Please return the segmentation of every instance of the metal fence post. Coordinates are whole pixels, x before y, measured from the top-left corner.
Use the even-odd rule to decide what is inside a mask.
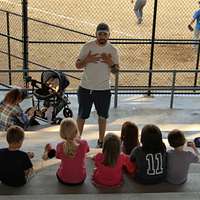
[[[200,69],[199,68],[199,60],[200,46],[200,39],[198,42],[198,48],[197,55],[196,66],[196,70]],[[197,86],[197,84],[198,72],[195,72],[194,85],[195,86]]]
[[[118,100],[118,92],[119,78],[119,71],[115,76],[115,84],[114,97],[114,108],[117,108]]]
[[[173,73],[172,86],[171,91],[171,95],[170,106],[171,110],[173,108],[174,94],[175,89],[176,75],[176,70],[174,70]]]
[[[148,86],[150,89],[152,82],[152,72],[153,66],[154,50],[155,34],[156,28],[156,24],[157,8],[157,0],[154,0],[154,14],[153,19],[152,32],[151,47],[151,51],[150,62],[149,73],[149,77]],[[150,96],[151,92],[151,90],[148,90],[148,96]]]
[[[27,87],[27,84],[26,79],[28,76],[28,68],[29,70],[28,63],[28,11],[27,7],[28,5],[27,0],[22,0],[22,32],[23,48],[23,76],[25,87]]]
[[[8,55],[8,66],[9,70],[8,74],[9,78],[9,85],[12,85],[12,81],[11,70],[11,50],[10,46],[11,48],[10,41],[10,23],[9,16],[9,12],[6,12],[7,29],[7,41]]]

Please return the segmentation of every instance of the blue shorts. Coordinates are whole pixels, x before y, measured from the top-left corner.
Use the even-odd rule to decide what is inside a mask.
[[[109,115],[108,116],[110,104],[111,98],[111,91],[109,90],[92,90],[86,89],[82,87],[79,87],[78,92],[78,100],[79,106],[78,113],[78,117],[82,119],[86,119],[89,118],[91,110],[93,103],[94,103],[95,108],[99,117],[102,117],[107,119]]]

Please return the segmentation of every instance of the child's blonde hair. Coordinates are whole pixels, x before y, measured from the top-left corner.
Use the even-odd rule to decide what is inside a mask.
[[[112,133],[108,133],[104,138],[103,147],[102,151],[104,155],[104,165],[109,166],[113,166],[111,167],[115,166],[116,163],[120,154],[120,143],[121,145],[120,138],[118,136]]]
[[[75,121],[71,118],[67,118],[63,119],[60,125],[60,135],[63,140],[64,138],[64,147],[63,145],[64,150],[64,154],[70,157],[73,157],[75,155],[76,151],[76,146],[73,140],[79,133],[76,121]]]

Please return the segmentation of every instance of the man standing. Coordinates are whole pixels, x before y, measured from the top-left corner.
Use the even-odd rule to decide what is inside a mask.
[[[97,148],[102,148],[103,140],[105,134],[106,128],[106,124],[108,116],[110,104],[111,97],[110,84],[110,72],[117,73],[119,69],[119,58],[118,53],[116,48],[111,45],[108,41],[110,35],[109,26],[104,23],[100,23],[96,29],[96,39],[85,44],[82,48],[76,62],[76,69],[84,69],[83,75],[81,81],[78,91],[78,101],[79,105],[77,123],[81,135],[82,133],[85,121],[89,117],[93,103],[97,112],[98,116],[99,133],[99,137],[97,143]]]
[[[137,18],[137,24],[141,24],[143,20],[143,9],[146,4],[147,0],[136,0],[134,7],[134,12]],[[135,0],[131,0],[131,3],[135,2],[133,1]]]
[[[192,26],[196,20],[196,26],[195,26],[193,39],[195,40],[199,40],[200,38],[200,9],[199,9],[196,11],[195,12],[191,21],[189,25],[188,26],[189,30],[192,31],[193,31],[193,27]],[[199,46],[195,44],[194,43],[193,47],[196,48]],[[198,1],[199,7],[200,5],[200,1]]]

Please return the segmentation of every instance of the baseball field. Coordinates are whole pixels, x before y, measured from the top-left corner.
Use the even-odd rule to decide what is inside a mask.
[[[133,10],[134,5],[128,0],[103,0],[99,1],[95,0],[72,0],[59,1],[53,0],[44,1],[34,0],[28,0],[28,13],[29,17],[43,21],[87,34],[94,35],[96,26],[100,22],[105,22],[109,24],[111,31],[111,38],[139,39],[143,41],[152,37],[152,27],[154,8],[154,0],[148,0],[144,10],[144,19],[142,25],[137,25]],[[193,33],[187,29],[187,25],[191,21],[194,11],[198,9],[198,1],[184,0],[158,0],[156,24],[156,39],[192,39]],[[75,61],[81,46],[80,44],[33,44],[29,43],[29,59],[33,62],[59,69],[75,69]],[[153,69],[195,69],[197,53],[189,44],[185,45],[171,44],[155,44]],[[65,30],[29,20],[29,41],[71,41],[75,42],[80,41],[84,42],[91,39],[91,37]],[[120,54],[120,63],[121,69],[149,69],[151,45],[147,44],[138,43],[140,44],[116,44]],[[120,85],[146,85],[148,81],[148,74],[120,74]],[[21,1],[17,0],[0,0],[0,8],[21,14]],[[14,16],[10,19],[11,35],[21,38],[21,18]],[[171,75],[167,74],[154,74],[153,79],[153,85],[171,85]],[[194,74],[190,73],[186,73],[177,76],[177,84],[191,85],[194,81]],[[22,45],[12,41],[11,50],[13,54],[20,56],[22,53]],[[6,32],[5,18],[3,13],[0,13],[1,20],[0,23],[0,32]],[[7,56],[0,54],[0,68],[7,66]],[[12,64],[13,68],[22,68],[22,61],[12,58]],[[6,50],[6,39],[0,36],[0,42],[3,44],[1,49]],[[71,87],[77,87],[78,81],[74,80]],[[30,69],[39,69],[36,65],[30,64]],[[81,74],[72,74],[79,78]],[[22,77],[16,74],[16,80]]]

